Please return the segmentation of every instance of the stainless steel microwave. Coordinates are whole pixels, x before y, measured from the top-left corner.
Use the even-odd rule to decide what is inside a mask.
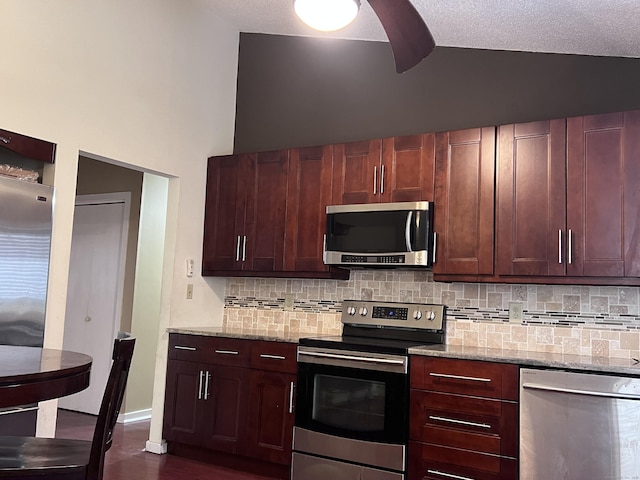
[[[433,229],[433,202],[405,202],[327,206],[326,211],[326,233],[324,249],[324,264],[360,267],[430,267],[432,263]]]

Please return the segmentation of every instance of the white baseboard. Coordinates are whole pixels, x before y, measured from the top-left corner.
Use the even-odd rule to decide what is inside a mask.
[[[145,450],[148,452],[161,455],[167,453],[167,444],[165,440],[162,440],[161,443],[153,442],[148,439],[145,445]]]
[[[118,423],[131,423],[150,419],[152,410],[151,408],[148,409],[140,410],[123,414],[121,413],[118,417]]]

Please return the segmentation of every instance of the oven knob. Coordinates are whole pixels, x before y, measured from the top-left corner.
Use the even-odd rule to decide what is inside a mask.
[[[368,314],[368,311],[366,307],[362,307],[360,310],[360,315],[364,317],[365,316]]]
[[[352,316],[356,314],[356,307],[352,306],[349,306],[347,310],[348,315]]]
[[[430,321],[431,321],[435,320],[436,316],[435,312],[431,311],[430,310],[427,314],[427,320]]]
[[[416,310],[413,315],[413,318],[416,320],[420,320],[422,317],[422,312],[420,310]]]

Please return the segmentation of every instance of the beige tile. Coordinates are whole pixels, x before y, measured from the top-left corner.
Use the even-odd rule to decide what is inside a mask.
[[[595,357],[609,357],[609,342],[605,340],[592,340],[591,349],[591,355]]]
[[[640,354],[640,332],[620,332],[620,344],[621,348],[627,350],[634,351],[638,354]]]

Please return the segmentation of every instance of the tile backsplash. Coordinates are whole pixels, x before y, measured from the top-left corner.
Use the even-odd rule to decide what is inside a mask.
[[[391,270],[353,270],[349,281],[330,280],[231,278],[227,281],[224,322],[227,326],[256,328],[285,333],[298,332],[302,335],[341,333],[340,315],[343,299],[369,300],[443,304],[447,306],[447,343],[461,345],[542,351],[558,353],[627,358],[638,356],[640,347],[640,287],[618,287],[487,284],[434,282],[431,272]],[[509,309],[512,302],[522,307],[523,321],[516,323],[509,322]],[[294,304],[292,311],[284,311],[284,294],[293,294]]]

